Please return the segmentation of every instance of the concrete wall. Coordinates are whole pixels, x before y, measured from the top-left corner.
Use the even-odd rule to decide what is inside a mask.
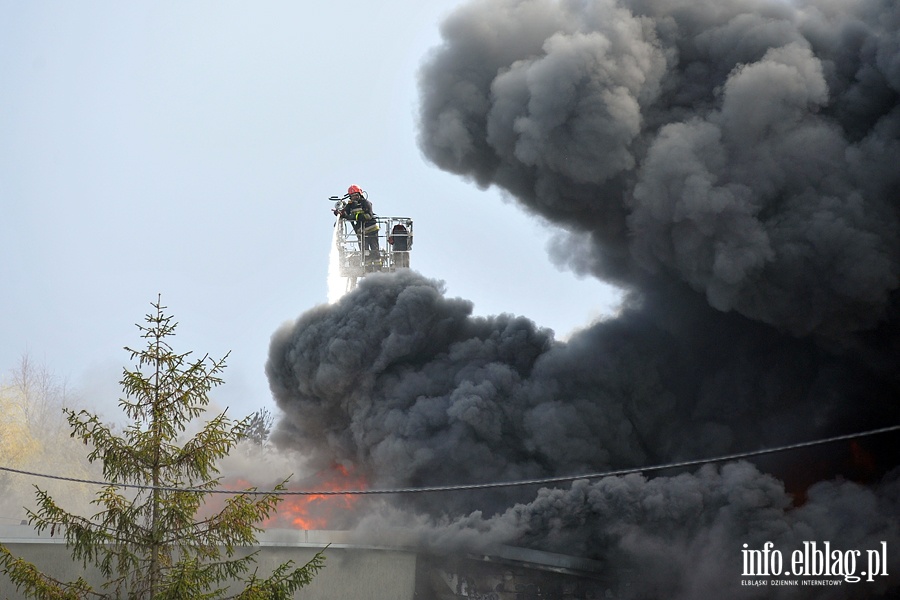
[[[349,532],[335,532],[275,531],[260,536],[258,562],[261,573],[269,573],[275,567],[291,559],[298,565],[304,564],[327,545],[325,566],[308,586],[300,590],[296,597],[308,600],[413,600],[416,575],[416,553],[404,550],[357,544]],[[84,572],[80,563],[73,563],[65,546],[58,538],[37,537],[28,526],[0,527],[0,540],[14,555],[22,557],[47,573],[65,580],[73,580],[82,575],[93,583],[98,581],[96,572]],[[0,600],[23,598],[6,577],[0,573]]]
[[[292,559],[297,566],[305,564],[320,550],[327,546],[325,566],[308,586],[300,590],[294,597],[311,600],[455,600],[460,594],[478,598],[486,594],[498,600],[519,600],[529,598],[578,600],[607,597],[615,591],[604,575],[603,565],[593,560],[507,546],[492,549],[490,555],[453,555],[418,553],[410,533],[401,531],[379,532],[268,530],[258,536],[258,563],[261,576]],[[59,537],[37,536],[31,527],[24,526],[0,526],[0,541],[13,552],[55,577],[69,582],[82,575],[94,585],[101,583],[95,571],[83,572],[81,564],[73,563],[63,541]],[[15,600],[21,598],[7,578],[0,573],[0,600]]]

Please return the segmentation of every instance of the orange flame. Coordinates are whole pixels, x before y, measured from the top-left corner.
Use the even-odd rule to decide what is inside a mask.
[[[310,495],[284,495],[282,501],[277,508],[277,512],[263,523],[263,527],[288,527],[307,530],[334,528],[338,522],[348,521],[348,513],[355,511],[361,496],[350,494],[312,494]],[[352,469],[337,464],[328,469],[323,470],[299,484],[289,486],[287,491],[319,490],[330,492],[337,492],[345,490],[364,490],[367,486],[366,478],[354,474]]]
[[[868,451],[855,439],[850,442],[851,465],[855,468],[859,477],[865,480],[872,476],[877,470],[876,460],[873,454]]]

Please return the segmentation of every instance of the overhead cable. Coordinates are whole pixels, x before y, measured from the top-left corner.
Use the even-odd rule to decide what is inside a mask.
[[[744,459],[877,435],[900,430],[900,424],[876,429],[786,445],[707,458],[680,461],[650,466],[626,468],[586,474],[497,482],[487,482],[438,486],[377,489],[335,490],[278,490],[260,491],[254,488],[243,490],[186,488],[110,482],[75,478],[27,471],[0,466],[0,471],[35,477],[78,483],[126,489],[207,494],[302,496],[384,495],[446,492],[570,483],[581,480],[589,480],[683,468]]]

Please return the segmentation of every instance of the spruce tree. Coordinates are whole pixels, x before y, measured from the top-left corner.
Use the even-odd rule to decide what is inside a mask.
[[[96,567],[104,582],[95,587],[83,578],[64,583],[0,547],[0,568],[28,598],[133,598],[138,599],[243,598],[291,598],[298,589],[308,584],[324,563],[322,551],[299,568],[290,560],[264,575],[258,573],[255,552],[245,555],[238,550],[255,544],[260,522],[276,511],[286,480],[275,486],[272,492],[257,494],[255,489],[228,496],[223,508],[204,516],[204,505],[221,482],[216,464],[246,435],[249,418],[235,422],[222,413],[202,424],[198,433],[183,441],[188,425],[205,414],[211,390],[223,383],[221,376],[227,357],[192,360],[189,353],[176,353],[169,343],[177,326],[158,298],[143,325],[137,325],[146,344],[141,350],[127,348],[134,366],[124,369],[120,406],[131,422],[119,436],[92,413],[65,409],[73,436],[92,448],[87,459],[100,462],[106,483],[91,501],[99,510],[89,517],[72,514],[36,485],[36,510],[28,510],[29,521],[37,531],[63,536],[73,559]]]

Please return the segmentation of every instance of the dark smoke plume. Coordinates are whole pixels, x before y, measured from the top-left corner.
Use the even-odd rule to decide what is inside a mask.
[[[509,191],[524,206],[591,242],[576,244],[577,254],[560,243],[560,259],[597,275],[633,285],[645,285],[648,275],[682,280],[719,310],[736,312],[795,334],[823,333],[842,337],[871,328],[888,316],[893,291],[897,289],[900,242],[896,209],[900,74],[900,7],[893,1],[819,2],[798,3],[706,0],[652,2],[476,1],[457,11],[443,26],[444,42],[423,70],[421,147],[439,167],[467,176],[482,186],[495,185]]]
[[[900,4],[877,0],[784,2],[746,0],[520,1],[490,0],[464,4],[443,23],[443,41],[421,69],[421,148],[434,164],[485,187],[495,186],[560,229],[550,254],[561,265],[617,283],[628,292],[620,316],[593,324],[564,342],[522,317],[474,318],[468,301],[445,297],[440,284],[412,272],[370,276],[338,303],[309,311],[274,334],[267,369],[273,393],[285,415],[275,435],[281,446],[301,449],[319,463],[350,462],[376,487],[470,483],[584,473],[720,455],[900,423],[900,210]],[[654,572],[620,593],[637,597],[709,598],[725,597],[812,597],[823,590],[739,590],[740,548],[771,541],[789,551],[806,540],[826,540],[845,549],[891,545],[891,576],[875,584],[831,590],[828,597],[868,597],[884,593],[898,582],[898,437],[886,436],[685,473],[602,479],[555,489],[401,497],[395,506],[432,544],[457,548],[505,542],[606,560],[620,573]]]

